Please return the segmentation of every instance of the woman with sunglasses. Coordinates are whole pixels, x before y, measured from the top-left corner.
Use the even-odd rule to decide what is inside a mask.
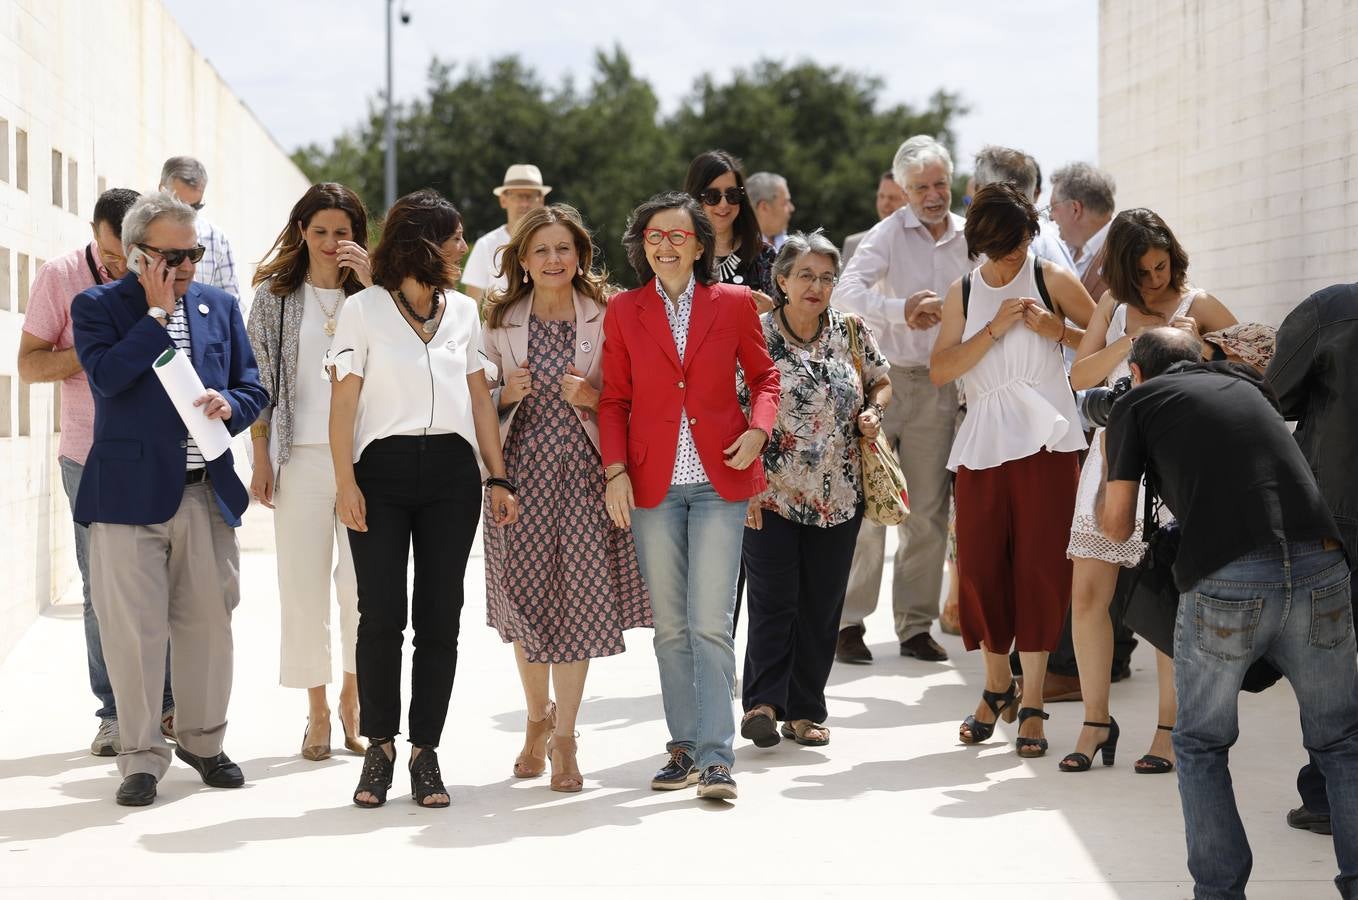
[[[349,189],[335,182],[311,186],[292,208],[288,223],[253,277],[255,292],[247,329],[271,401],[251,428],[253,472],[250,488],[253,499],[273,511],[281,621],[280,684],[308,690],[309,711],[301,749],[302,758],[318,762],[331,756],[331,716],[326,687],[332,680],[331,631],[331,580],[338,599],[343,677],[338,700],[345,749],[362,755],[365,746],[358,739],[359,701],[355,654],[358,620],[358,598],[348,536],[335,511],[336,485],[329,444],[330,389],[320,375],[346,298],[372,285],[366,244],[367,214],[361,200]]]
[[[742,735],[762,748],[778,744],[781,735],[808,747],[829,744],[824,689],[833,664],[840,618],[863,509],[858,436],[876,437],[882,410],[890,399],[889,365],[863,322],[828,306],[840,269],[840,251],[820,232],[789,234],[773,265],[779,307],[762,316],[763,333],[780,376],[781,400],[770,443],[762,454],[769,488],[749,501],[743,552],[749,588],[749,627],[744,667]]]
[[[617,295],[609,302],[604,323],[603,390],[598,414],[608,513],[615,525],[632,529],[641,570],[650,593],[655,627],[654,642],[670,739],[666,763],[650,782],[654,790],[678,790],[697,782],[699,797],[734,800],[737,787],[729,769],[733,763],[735,658],[732,631],[736,582],[748,500],[767,486],[759,457],[772,430],[779,403],[779,374],[770,359],[749,287],[718,284],[712,266],[717,236],[701,205],[689,193],[670,192],[652,197],[633,212],[622,241],[643,286]],[[748,418],[736,397],[738,366],[750,395]]]
[[[683,190],[701,202],[714,230],[716,242],[712,265],[718,282],[749,287],[761,313],[774,307],[772,271],[775,252],[763,239],[753,206],[746,195],[743,170],[740,161],[726,151],[717,149],[701,153],[691,161]]]

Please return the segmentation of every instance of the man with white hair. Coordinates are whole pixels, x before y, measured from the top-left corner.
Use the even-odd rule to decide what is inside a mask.
[[[899,545],[895,556],[892,595],[895,624],[901,654],[928,661],[946,661],[947,653],[929,634],[939,608],[951,485],[946,466],[958,419],[958,399],[955,385],[934,386],[929,377],[929,359],[938,334],[942,300],[951,284],[971,268],[963,232],[964,219],[950,212],[953,165],[948,150],[931,136],[919,135],[902,143],[893,161],[893,178],[905,191],[907,204],[877,224],[864,238],[841,278],[832,298],[836,307],[865,316],[890,364],[894,398],[883,414],[881,429],[898,455],[909,487],[912,515],[898,529]],[[864,619],[876,608],[884,562],[885,528],[865,520],[858,537],[837,647],[837,658],[846,662],[870,662],[872,657],[864,641]]]
[[[795,209],[785,177],[771,172],[756,172],[748,177],[745,182],[746,194],[755,211],[757,221],[762,235],[766,241],[772,245],[775,251],[780,250],[786,238],[791,216]]]
[[[115,798],[120,805],[141,806],[154,802],[157,783],[170,766],[170,751],[160,731],[166,641],[170,640],[176,709],[176,754],[213,787],[236,788],[245,782],[241,771],[222,751],[233,666],[231,615],[239,600],[239,551],[234,531],[250,499],[234,470],[230,449],[210,458],[199,447],[153,369],[155,363],[183,353],[206,389],[193,405],[234,434],[246,429],[267,402],[236,297],[222,290],[194,282],[195,266],[205,255],[195,228],[195,210],[166,191],[141,197],[123,217],[122,240],[130,275],[83,291],[71,305],[75,349],[92,391],[95,409],[93,440],[74,506],[74,520],[89,525],[91,592],[119,721],[121,744],[117,767],[124,778]]]
[[[160,190],[171,192],[180,200],[198,212],[195,222],[198,243],[204,247],[204,254],[195,267],[194,279],[200,283],[219,288],[236,297],[240,296],[236,278],[234,260],[228,239],[200,213],[206,204],[203,198],[207,182],[207,173],[200,160],[187,156],[173,156],[164,162],[160,179]]]
[[[1050,217],[1058,226],[1061,238],[1068,249],[1077,274],[1096,303],[1109,288],[1103,274],[1106,238],[1115,210],[1115,182],[1110,175],[1086,163],[1076,162],[1060,168],[1053,174]]]

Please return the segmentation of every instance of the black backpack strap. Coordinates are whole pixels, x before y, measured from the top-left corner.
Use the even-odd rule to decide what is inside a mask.
[[[967,315],[969,303],[969,298],[971,287],[971,272],[966,272],[962,278],[962,302],[964,317],[964,321]]]
[[[1039,294],[1044,303],[1050,312],[1056,312],[1045,282],[1045,278],[1043,272],[1043,262],[1041,258],[1034,257],[1034,278],[1036,287]]]

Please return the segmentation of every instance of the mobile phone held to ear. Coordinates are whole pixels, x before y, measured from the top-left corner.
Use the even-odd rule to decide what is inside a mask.
[[[140,276],[150,266],[150,257],[142,249],[134,246],[127,255],[126,264],[128,270]]]

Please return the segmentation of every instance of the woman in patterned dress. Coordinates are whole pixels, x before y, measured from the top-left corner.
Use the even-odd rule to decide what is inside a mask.
[[[1077,391],[1112,382],[1129,373],[1127,359],[1136,336],[1147,328],[1175,325],[1192,329],[1199,335],[1235,324],[1237,320],[1221,302],[1206,292],[1187,286],[1188,256],[1163,220],[1149,209],[1133,209],[1117,214],[1109,228],[1104,276],[1108,285],[1080,345],[1069,379]],[[1082,470],[1067,555],[1073,560],[1072,627],[1086,721],[1073,752],[1060,762],[1062,771],[1086,771],[1098,747],[1115,746],[1120,732],[1109,711],[1113,634],[1109,611],[1121,568],[1136,566],[1146,549],[1139,516],[1132,537],[1120,543],[1102,535],[1094,515],[1095,496],[1103,480],[1103,428],[1096,431]],[[1159,722],[1149,752],[1135,763],[1136,773],[1167,773],[1174,767],[1170,734],[1177,711],[1172,659],[1157,651],[1159,687]]]
[[[592,270],[592,241],[574,208],[555,204],[529,213],[517,226],[501,258],[509,288],[490,296],[483,342],[486,355],[496,370],[492,393],[501,415],[501,433],[508,475],[518,486],[522,505],[516,529],[484,529],[488,622],[514,650],[528,708],[525,744],[512,769],[517,778],[541,776],[551,758],[551,790],[576,793],[584,784],[576,759],[575,727],[590,659],[624,652],[624,630],[652,625],[649,601],[638,567],[631,533],[613,526],[604,505],[605,483],[600,463],[596,411],[600,394],[606,274]],[[555,687],[556,701],[550,699],[549,681]]]
[[[876,437],[882,410],[892,396],[887,363],[862,320],[828,307],[840,267],[840,251],[820,232],[789,235],[774,263],[775,289],[782,305],[761,317],[765,339],[780,376],[780,403],[771,438],[762,456],[769,487],[749,501],[743,548],[749,595],[748,638],[744,666],[742,735],[763,748],[780,743],[777,720],[783,720],[781,735],[804,745],[819,746],[829,743],[824,690],[834,659],[839,623],[863,507],[858,436]],[[860,375],[849,330],[855,327],[862,356]]]

